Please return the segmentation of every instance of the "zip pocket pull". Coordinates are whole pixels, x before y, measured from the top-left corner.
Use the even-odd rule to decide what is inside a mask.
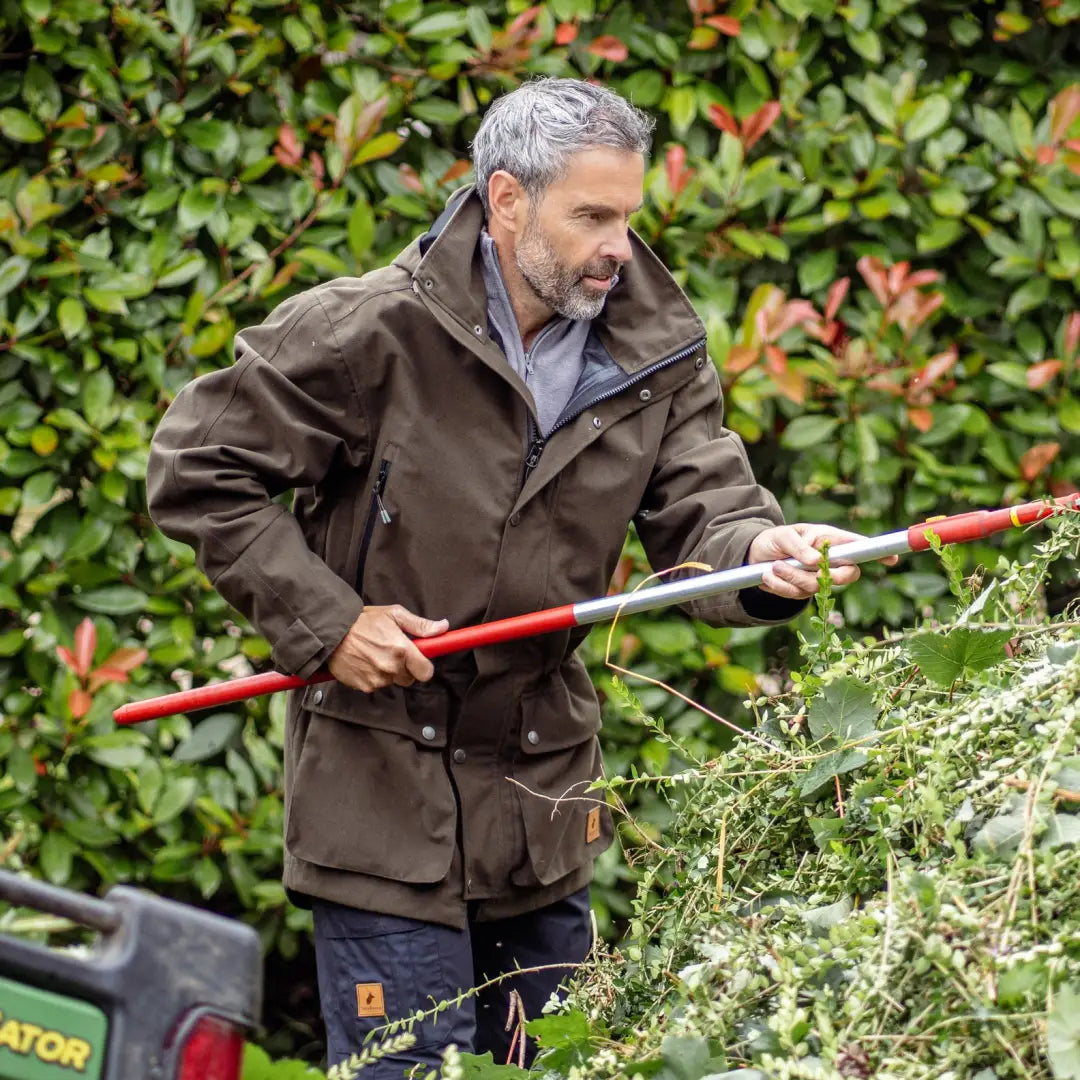
[[[386,508],[381,496],[379,485],[374,488],[374,495],[380,518],[384,524],[390,525],[392,517]]]

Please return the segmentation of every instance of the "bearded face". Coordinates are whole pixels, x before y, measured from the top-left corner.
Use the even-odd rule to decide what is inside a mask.
[[[621,263],[613,257],[596,258],[577,264],[564,260],[536,214],[530,213],[527,226],[515,249],[515,259],[518,270],[540,300],[560,316],[575,320],[590,320],[597,317],[603,309],[608,292],[617,279]]]

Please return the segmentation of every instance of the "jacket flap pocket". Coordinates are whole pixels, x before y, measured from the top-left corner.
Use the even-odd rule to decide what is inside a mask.
[[[540,686],[522,695],[520,744],[523,754],[541,754],[565,749],[590,740],[601,727],[599,712],[594,696],[587,698],[573,694],[562,676],[556,673]]]
[[[447,689],[439,684],[419,683],[407,688],[387,687],[371,692],[360,691],[334,681],[305,688],[301,707],[313,713],[379,730],[389,731],[410,737],[421,745],[432,749],[446,746],[451,702]]]

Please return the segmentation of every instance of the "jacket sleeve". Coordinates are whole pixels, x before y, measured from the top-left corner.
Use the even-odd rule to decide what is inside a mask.
[[[198,564],[224,598],[247,617],[271,643],[274,662],[281,670],[307,677],[315,673],[341,641],[364,605],[355,591],[310,550],[295,516],[273,498],[292,488],[319,484],[334,465],[362,454],[367,432],[359,395],[352,384],[331,324],[316,293],[307,292],[285,302],[262,324],[236,335],[236,361],[231,367],[198,377],[181,390],[160,422],[151,443],[147,480],[149,511],[163,532],[196,548]]]
[[[718,376],[712,364],[707,363],[692,381],[674,393],[658,457],[644,498],[634,522],[653,569],[668,569],[686,562],[700,562],[720,571],[743,565],[754,537],[764,529],[785,523],[776,499],[755,481],[740,437],[723,427],[723,405]],[[802,610],[807,601],[792,601],[752,588],[691,602],[686,606],[692,615],[712,625],[739,626],[787,622]]]

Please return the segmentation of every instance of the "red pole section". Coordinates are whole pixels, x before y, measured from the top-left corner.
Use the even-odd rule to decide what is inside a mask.
[[[426,657],[433,658],[451,653],[574,627],[604,617],[593,610],[617,597],[606,597],[603,604],[598,600],[563,606],[451,631],[435,637],[413,640],[417,647]],[[274,672],[256,675],[123,705],[113,713],[118,724],[132,724],[191,710],[220,706],[262,694],[301,687],[310,683],[330,681],[333,677],[323,672],[307,680]],[[907,531],[907,543],[912,551],[923,551],[931,546],[926,534],[932,532],[945,544],[968,542],[1013,527],[1021,527],[1064,512],[1080,510],[1079,493],[1048,502],[1034,502],[1001,509],[977,511],[932,519],[910,527]],[[712,575],[719,579],[748,570],[744,567]],[[717,593],[736,586],[728,582],[713,588]],[[651,606],[681,602],[665,598]],[[884,538],[901,537],[903,530]],[[655,591],[666,590],[670,586],[658,586]]]
[[[963,543],[983,538],[1012,527],[1021,527],[1072,510],[1080,510],[1080,494],[1074,494],[1048,502],[1034,502],[993,510],[983,510],[930,519],[907,529],[912,551],[928,550],[931,545],[927,535],[932,533],[944,544]]]
[[[114,719],[120,725],[130,725],[179,713],[229,704],[251,697],[300,687],[314,683],[332,681],[333,677],[325,671],[309,679],[272,672],[241,678],[126,704],[114,711]],[[557,607],[451,631],[434,637],[413,639],[419,651],[429,659],[478,647],[571,628],[577,625],[573,604]]]

